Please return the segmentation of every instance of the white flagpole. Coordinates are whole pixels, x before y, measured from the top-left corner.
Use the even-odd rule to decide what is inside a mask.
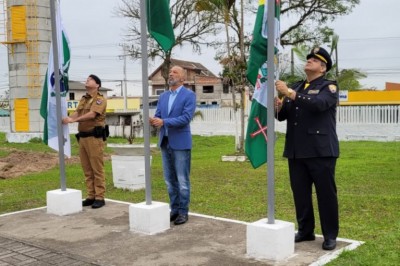
[[[274,211],[275,199],[274,194],[275,190],[274,173],[274,149],[275,145],[274,110],[274,75],[275,71],[274,68],[275,44],[274,40],[275,36],[275,0],[268,0],[267,11],[268,39],[268,45],[267,52],[268,56],[267,63],[268,74],[267,75],[267,96],[267,136],[268,140],[267,151],[267,176],[268,198],[268,224],[274,224],[275,222]]]
[[[146,201],[146,205],[152,205],[151,175],[150,177],[150,134],[149,115],[149,111],[148,72],[148,65],[147,42],[147,27],[146,23],[147,19],[146,4],[146,0],[141,0],[140,5],[141,15],[140,13],[141,21],[141,34],[142,68],[142,101],[143,107],[144,137],[145,159],[145,179]]]
[[[61,105],[60,86],[59,63],[59,58],[57,36],[56,13],[56,9],[55,0],[50,0],[51,23],[52,33],[52,42],[54,69],[55,81],[56,103],[57,126],[58,138],[58,142],[59,152],[58,150],[59,157],[60,173],[61,191],[66,191],[65,169],[64,152],[64,139],[62,125],[61,121],[62,121]]]

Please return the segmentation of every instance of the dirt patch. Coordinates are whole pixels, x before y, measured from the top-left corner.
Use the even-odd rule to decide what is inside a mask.
[[[40,172],[48,170],[53,168],[59,164],[59,158],[57,153],[52,153],[30,152],[13,150],[7,157],[0,158],[0,179],[14,178],[30,173]],[[66,164],[79,163],[80,161],[78,156],[72,156],[74,157],[64,159]]]

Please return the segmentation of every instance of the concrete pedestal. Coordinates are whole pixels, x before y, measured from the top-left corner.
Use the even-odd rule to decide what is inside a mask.
[[[82,192],[79,190],[70,189],[66,189],[66,191],[61,191],[61,189],[57,189],[59,190],[47,191],[46,195],[47,205],[47,213],[51,214],[55,214],[60,216],[72,214],[77,213],[82,211]]]
[[[145,156],[131,156],[115,155],[111,155],[112,162],[113,182],[115,187],[120,188],[127,189],[132,191],[141,189],[145,188]],[[150,164],[151,162],[151,156],[150,158]]]
[[[253,223],[252,223],[247,226],[247,256],[259,259],[264,259],[280,261],[294,254],[294,243],[295,227],[293,223],[283,221],[275,220],[275,224],[268,224],[266,219],[262,219]]]
[[[6,134],[6,138],[8,142],[13,143],[26,143],[30,141],[30,140],[34,138],[38,138],[43,139],[43,134],[41,133],[27,133],[29,132],[19,133],[10,132]]]
[[[153,201],[151,205],[148,205],[144,202],[136,204],[131,204],[129,207],[129,218],[130,230],[133,231],[150,235],[156,234],[164,231],[170,229],[169,205],[165,203],[157,202]]]

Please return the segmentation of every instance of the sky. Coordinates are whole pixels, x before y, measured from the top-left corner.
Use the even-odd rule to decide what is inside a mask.
[[[400,44],[400,17],[398,13],[400,6],[400,0],[386,0],[382,1],[370,0],[361,0],[360,4],[349,15],[338,18],[331,26],[339,36],[338,54],[339,62],[339,68],[354,68],[366,73],[368,77],[360,81],[365,88],[385,89],[385,82],[400,82],[400,54],[396,53]],[[69,36],[72,56],[69,74],[71,80],[85,81],[89,74],[97,74],[102,80],[103,86],[113,89],[112,94],[121,95],[121,85],[124,78],[124,61],[122,45],[128,22],[125,18],[117,17],[113,11],[118,4],[119,0],[61,0],[61,12],[64,26]],[[204,49],[202,55],[193,54],[190,47],[184,47],[183,49],[174,51],[173,58],[184,60],[195,61],[201,63],[215,74],[221,72],[221,67],[214,59],[215,53],[214,49]],[[142,95],[141,78],[141,61],[133,61],[126,57],[126,78],[128,82],[128,96],[138,96]],[[8,77],[6,47],[0,44],[0,95],[7,89]],[[149,75],[161,62],[149,62]]]

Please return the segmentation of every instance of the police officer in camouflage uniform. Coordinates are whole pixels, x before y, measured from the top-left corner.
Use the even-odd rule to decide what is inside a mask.
[[[325,79],[325,74],[332,68],[332,61],[330,55],[325,49],[319,47],[313,49],[307,57],[307,62],[304,68],[307,77],[305,81],[298,82],[289,88],[283,81],[278,80],[275,85],[279,94],[284,96],[284,98],[275,97],[275,117],[280,121],[287,120],[287,128],[285,146],[283,155],[288,158],[290,180],[294,198],[298,227],[298,231],[295,236],[295,242],[315,240],[314,228],[315,223],[312,200],[312,184],[315,186],[321,225],[324,238],[322,248],[326,250],[332,250],[336,248],[336,239],[338,235],[339,227],[337,191],[335,181],[335,169],[336,161],[339,156],[339,147],[336,129],[336,108],[338,101],[338,91],[336,82]]]
[[[101,86],[101,81],[97,76],[92,74],[87,79],[85,86],[87,92],[81,99],[75,112],[68,117],[63,118],[63,124],[78,122],[78,129],[79,133],[76,136],[79,142],[79,152],[81,163],[85,177],[87,192],[87,197],[82,203],[83,206],[92,206],[92,208],[99,208],[105,205],[104,197],[105,191],[105,180],[104,163],[103,159],[105,134],[104,130],[106,113],[107,99],[98,91]]]

